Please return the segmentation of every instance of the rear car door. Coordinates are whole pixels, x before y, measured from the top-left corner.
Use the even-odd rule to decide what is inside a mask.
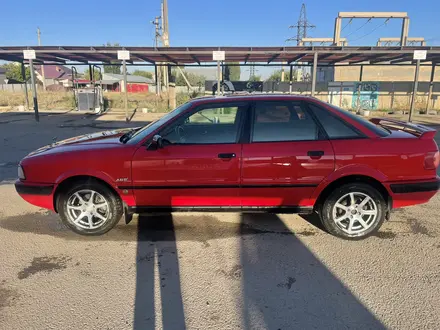
[[[134,156],[132,164],[132,175],[137,206],[185,208],[198,207],[213,208],[223,206],[240,207],[239,189],[240,177],[241,147],[239,140],[242,124],[242,117],[249,107],[247,102],[224,103],[214,102],[207,104],[201,105],[183,115],[174,122],[162,128],[159,134],[163,137],[164,147],[157,150],[149,150],[145,147],[140,147]]]
[[[317,185],[334,170],[334,155],[332,146],[311,113],[300,102],[284,101],[256,101],[251,115],[250,140],[248,144],[243,144],[242,155],[242,172],[241,189],[242,205],[244,209],[249,207],[288,208],[294,209],[312,205],[309,199]]]

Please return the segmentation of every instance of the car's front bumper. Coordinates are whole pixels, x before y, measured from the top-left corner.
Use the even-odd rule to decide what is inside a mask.
[[[25,200],[31,204],[44,208],[51,210],[54,210],[54,201],[53,197],[55,189],[54,185],[35,183],[29,183],[18,180],[15,183],[15,187],[18,194]]]

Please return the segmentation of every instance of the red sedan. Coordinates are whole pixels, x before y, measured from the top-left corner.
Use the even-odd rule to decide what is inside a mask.
[[[16,191],[29,203],[58,212],[63,222],[75,232],[86,235],[100,235],[112,229],[124,213],[127,221],[133,213],[183,211],[212,211],[318,213],[325,228],[332,234],[349,239],[364,238],[376,232],[389,216],[391,209],[427,202],[437,193],[440,178],[435,175],[440,160],[438,148],[434,140],[436,131],[427,127],[387,119],[367,120],[313,98],[277,95],[251,95],[195,99],[167,114],[159,120],[141,128],[98,133],[73,138],[37,149],[20,162]]]

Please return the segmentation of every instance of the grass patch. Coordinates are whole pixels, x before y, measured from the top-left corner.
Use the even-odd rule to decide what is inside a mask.
[[[50,110],[57,109],[63,109],[68,110],[73,109],[75,104],[72,92],[59,92],[39,91],[37,93],[39,105],[40,109],[46,109]],[[5,91],[0,91],[0,107],[6,107],[13,108],[21,105],[25,105],[25,97],[24,93],[13,92]],[[30,106],[32,107],[32,94],[28,92],[28,98]]]
[[[132,109],[137,108],[146,108],[153,112],[163,113],[170,111],[167,93],[162,93],[162,96],[157,96],[153,93],[128,93],[128,107]],[[75,108],[75,101],[72,92],[59,92],[39,91],[37,95],[40,109],[49,110],[59,109],[68,110]],[[0,107],[9,107],[11,110],[21,105],[25,105],[25,93],[4,91],[0,91]],[[106,109],[124,109],[124,95],[118,92],[104,92],[104,100]],[[187,102],[193,97],[198,95],[189,95],[185,93],[180,93],[176,95],[177,101],[177,106]],[[29,91],[28,96],[30,107],[32,107],[32,95]]]

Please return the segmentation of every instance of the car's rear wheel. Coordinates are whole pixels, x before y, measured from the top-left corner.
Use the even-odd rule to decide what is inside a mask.
[[[380,192],[370,185],[362,183],[350,183],[337,188],[329,195],[325,201],[321,210],[321,218],[323,225],[329,233],[342,238],[349,239],[362,239],[372,235],[377,232],[383,223],[386,215],[386,204],[384,199]]]
[[[58,209],[63,223],[77,233],[84,235],[101,235],[112,229],[120,221],[123,211],[123,207],[120,198],[110,189],[106,186],[98,182],[87,182],[83,183],[78,183],[74,185],[61,194],[58,200]]]

